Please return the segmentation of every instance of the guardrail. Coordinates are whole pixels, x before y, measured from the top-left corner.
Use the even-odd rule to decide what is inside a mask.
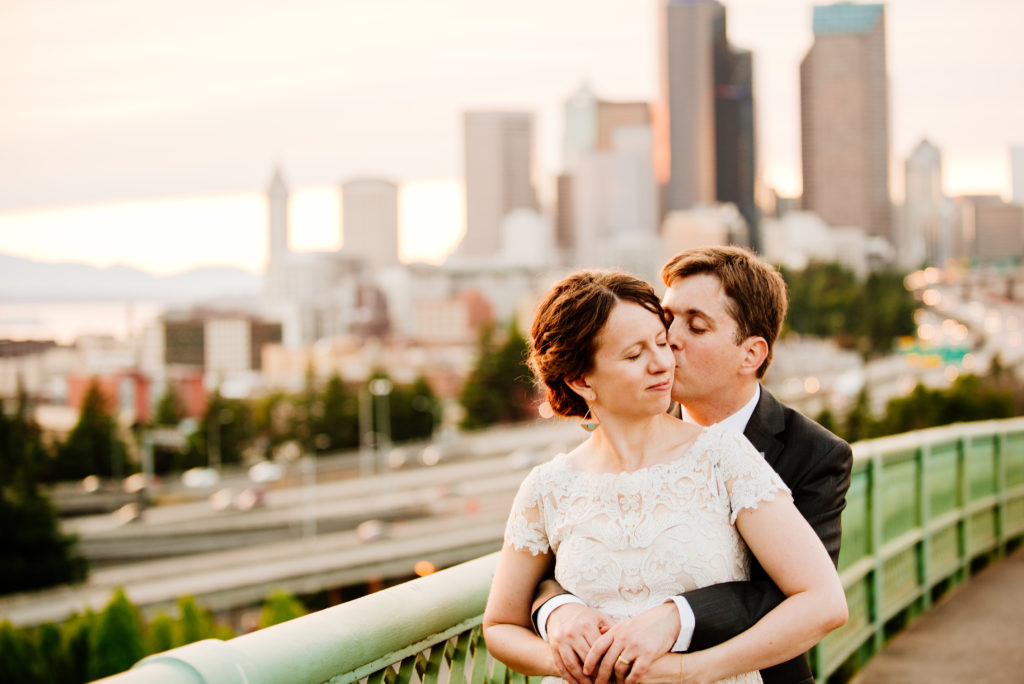
[[[1024,538],[1024,418],[947,426],[854,444],[855,461],[847,505],[839,567],[850,609],[850,621],[816,646],[811,655],[818,681],[845,680],[881,649],[887,639],[951,587],[967,579],[975,567],[1001,555]],[[493,554],[282,624],[226,641],[204,640],[143,659],[133,669],[103,680],[107,684],[323,684],[345,684],[366,679],[368,684],[451,681],[472,684],[528,681],[489,657],[479,627],[497,556]]]

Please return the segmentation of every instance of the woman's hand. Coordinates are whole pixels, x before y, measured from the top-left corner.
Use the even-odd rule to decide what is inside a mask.
[[[607,684],[613,677],[618,681],[628,684],[639,684],[644,678],[655,659],[668,653],[678,638],[680,627],[678,610],[673,602],[667,602],[613,626],[594,642],[583,664],[583,672],[592,678],[595,684]]]
[[[547,640],[551,648],[555,664],[562,678],[571,684],[592,684],[592,678],[584,674],[583,664],[594,643],[614,624],[610,617],[583,604],[571,603],[556,608],[549,616],[546,625]]]

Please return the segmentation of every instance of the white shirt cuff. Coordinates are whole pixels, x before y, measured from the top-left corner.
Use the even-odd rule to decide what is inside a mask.
[[[555,596],[548,600],[538,609],[537,616],[537,630],[539,635],[543,640],[547,641],[546,630],[546,624],[549,616],[558,607],[571,603],[586,605],[584,601],[577,597],[569,593],[564,593]]]
[[[671,650],[678,653],[688,651],[695,627],[695,616],[687,600],[681,596],[673,596],[669,598],[676,606],[679,613],[680,627],[679,635]]]

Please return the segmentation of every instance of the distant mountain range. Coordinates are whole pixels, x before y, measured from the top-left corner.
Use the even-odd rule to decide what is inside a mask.
[[[257,295],[262,291],[263,277],[235,267],[200,267],[169,276],[159,276],[131,267],[120,265],[102,268],[80,263],[50,263],[0,254],[0,300],[10,301],[97,300],[151,300],[171,302],[192,302],[231,297],[248,297]]]

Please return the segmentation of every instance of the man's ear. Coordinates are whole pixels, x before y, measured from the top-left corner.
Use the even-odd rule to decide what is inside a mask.
[[[744,357],[741,366],[742,371],[756,373],[767,357],[768,353],[768,346],[767,342],[763,337],[755,336],[750,336],[742,344],[744,351]]]
[[[575,392],[586,401],[590,402],[596,399],[596,394],[590,386],[585,376],[580,376],[580,377],[566,381],[567,386]]]

